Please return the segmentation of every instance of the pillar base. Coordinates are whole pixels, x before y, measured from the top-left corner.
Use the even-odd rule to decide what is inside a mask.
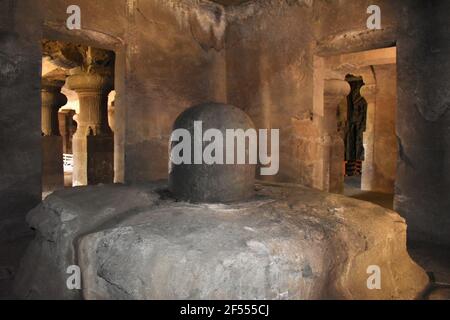
[[[74,159],[73,180],[74,186],[79,186],[94,185],[102,183],[105,184],[110,184],[114,182],[114,139],[113,135],[103,134],[94,136],[92,135],[86,137],[75,134],[73,140]]]
[[[114,181],[114,137],[111,135],[100,135],[96,136],[87,136],[87,164],[88,184],[93,185],[101,183],[106,184],[112,184]]]

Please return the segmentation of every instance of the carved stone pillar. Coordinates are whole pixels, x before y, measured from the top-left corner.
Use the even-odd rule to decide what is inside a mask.
[[[60,132],[63,138],[63,153],[72,154],[72,138],[76,128],[75,126],[75,122],[73,119],[75,112],[74,110],[63,110],[59,112],[59,124]]]
[[[63,154],[62,138],[60,135],[58,121],[58,109],[67,103],[67,97],[60,92],[65,81],[51,81],[44,79],[42,83],[41,95],[42,101],[42,105],[41,109],[42,115],[41,119],[42,123],[42,153],[43,157],[42,172],[42,182],[43,192],[50,192],[64,187]]]
[[[112,183],[114,174],[113,163],[114,137],[111,129],[108,124],[108,94],[112,89],[113,81],[110,76],[97,73],[86,73],[81,71],[68,77],[67,82],[67,87],[78,93],[79,101],[79,112],[74,118],[78,125],[73,138],[74,169],[73,174],[73,180],[74,186],[88,185],[102,183]]]
[[[343,193],[344,187],[344,142],[338,132],[337,122],[338,124],[337,112],[339,103],[350,93],[350,85],[345,80],[325,80],[324,93],[324,110],[323,133],[323,190],[326,191],[336,193]]]
[[[365,153],[365,157],[362,166],[362,170],[361,189],[367,191],[373,190],[373,184],[375,172],[374,169],[374,131],[375,123],[376,101],[376,95],[377,89],[376,84],[366,84],[361,88],[360,93],[362,97],[366,100],[367,104],[367,111],[366,130],[363,134],[363,141]]]

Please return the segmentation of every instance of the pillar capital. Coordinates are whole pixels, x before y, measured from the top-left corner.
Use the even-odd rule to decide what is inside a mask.
[[[108,74],[94,73],[89,73],[80,71],[76,71],[67,78],[66,84],[68,88],[75,91],[78,95],[91,94],[108,94],[113,88],[113,81],[112,76]]]
[[[110,74],[104,73],[90,73],[79,70],[75,70],[66,80],[66,86],[77,93],[80,101],[80,108],[79,112],[74,119],[78,124],[78,128],[76,134],[78,136],[82,136],[107,134],[111,134],[111,130],[108,124],[108,107],[107,102],[109,93],[113,88],[113,80]]]

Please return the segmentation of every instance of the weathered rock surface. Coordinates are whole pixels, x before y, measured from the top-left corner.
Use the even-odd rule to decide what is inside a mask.
[[[38,232],[23,261],[16,282],[16,292],[21,298],[111,299],[412,299],[420,295],[428,281],[426,273],[411,260],[406,250],[406,223],[397,213],[369,203],[288,184],[256,184],[256,196],[249,201],[230,204],[193,204],[172,201],[165,191],[165,183],[156,183],[142,187],[112,186],[89,187],[55,192],[27,216],[30,223]],[[79,265],[82,273],[82,291],[71,291],[66,288],[66,267],[75,264]],[[367,286],[367,267],[375,264],[381,269],[381,289],[369,290]]]
[[[158,199],[158,195],[147,191],[143,188],[139,189],[115,185],[113,186],[104,186],[73,188],[55,192],[46,198],[44,202],[30,212],[27,217],[28,224],[37,232],[34,240],[30,245],[22,261],[15,285],[15,289],[20,297],[32,299],[40,298],[47,299],[72,299],[81,298],[81,292],[68,290],[66,284],[66,280],[69,275],[65,272],[69,266],[77,264],[77,240],[84,235],[109,227],[129,215],[133,215],[144,207],[150,206]]]

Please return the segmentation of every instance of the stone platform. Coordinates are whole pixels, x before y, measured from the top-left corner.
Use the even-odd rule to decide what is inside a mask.
[[[249,201],[231,204],[193,204],[176,201],[170,197],[165,181],[142,186],[108,185],[67,189],[53,193],[40,205],[29,213],[28,222],[36,231],[36,237],[28,249],[16,278],[15,291],[20,298],[35,299],[306,299],[413,299],[419,297],[429,282],[425,272],[411,260],[406,249],[406,223],[396,212],[368,203],[295,185],[256,183],[256,196]],[[79,265],[82,273],[82,290],[67,290],[66,281],[69,276],[65,270],[71,265]],[[381,289],[367,289],[367,268],[374,265],[379,266],[381,273]]]

